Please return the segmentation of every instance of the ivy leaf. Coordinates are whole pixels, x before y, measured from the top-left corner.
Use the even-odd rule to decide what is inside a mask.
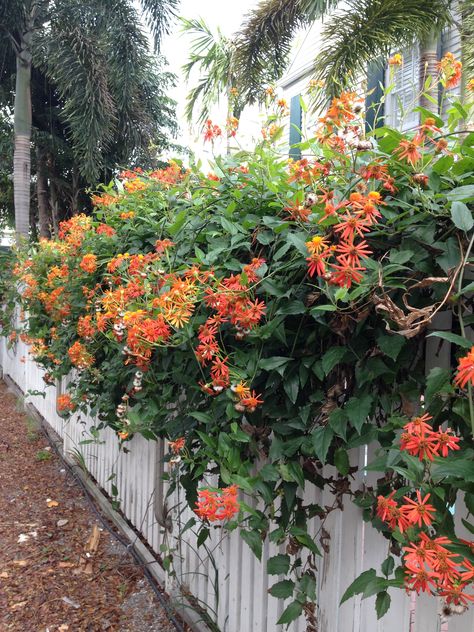
[[[359,434],[362,426],[367,420],[373,403],[373,396],[369,394],[366,394],[350,398],[344,409],[349,420],[352,426],[356,429]]]
[[[472,342],[465,338],[456,334],[450,332],[442,331],[436,331],[427,335],[428,338],[433,336],[438,337],[453,343],[464,348],[470,349],[472,346]]]
[[[326,426],[317,427],[312,434],[312,441],[313,447],[315,454],[322,464],[325,464],[328,450],[334,435],[333,431],[330,427]]]
[[[357,594],[363,593],[366,588],[376,577],[376,573],[375,569],[371,568],[360,575],[351,583],[344,593],[339,604],[343,603],[352,597]]]
[[[290,555],[279,554],[271,557],[267,560],[267,573],[271,575],[284,575],[288,573],[290,566]]]
[[[290,597],[293,593],[294,589],[294,582],[290,580],[283,580],[278,582],[271,587],[268,592],[274,597],[281,599],[285,599]]]
[[[248,531],[241,529],[240,534],[242,538],[248,545],[259,561],[261,560],[262,552],[262,540],[260,534],[255,531]]]
[[[325,375],[328,375],[331,370],[341,361],[344,356],[346,352],[346,347],[336,346],[337,347],[332,347],[323,355],[322,360],[322,365]]]
[[[451,217],[454,224],[458,229],[468,232],[472,228],[474,224],[474,220],[472,214],[467,205],[460,201],[453,201],[451,207]]]
[[[382,591],[377,594],[375,608],[376,606],[377,619],[381,618],[385,615],[389,608],[391,603],[391,598],[387,591]]]
[[[277,622],[277,624],[286,624],[291,622],[297,619],[302,613],[303,608],[303,604],[299,603],[298,601],[294,601],[286,608]]]

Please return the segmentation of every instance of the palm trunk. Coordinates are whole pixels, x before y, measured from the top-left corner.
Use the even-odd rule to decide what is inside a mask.
[[[49,206],[48,185],[48,181],[44,154],[38,146],[36,152],[36,182],[37,196],[38,212],[39,236],[45,238],[50,238],[50,230],[51,220]]]
[[[439,108],[438,101],[439,93],[437,77],[438,49],[438,36],[433,34],[420,44],[420,88],[421,92],[419,105],[438,115]]]
[[[467,80],[474,78],[474,14],[471,0],[463,0],[459,5],[460,18],[461,22],[460,26],[461,42],[461,60],[463,65],[463,69],[461,81],[461,100],[466,105],[472,105],[474,101],[474,91],[467,90]],[[474,131],[474,108],[472,108],[468,119],[464,121],[463,128],[467,130]]]
[[[22,237],[28,236],[30,224],[30,183],[31,161],[30,149],[31,133],[31,90],[30,86],[31,74],[31,56],[29,48],[31,37],[31,32],[24,35],[21,51],[17,54],[16,73],[16,86],[14,110],[14,130],[15,134],[14,147],[14,192],[15,222],[17,242]]]

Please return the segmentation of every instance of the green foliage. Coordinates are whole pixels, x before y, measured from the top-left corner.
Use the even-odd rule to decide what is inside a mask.
[[[426,327],[437,311],[451,304],[456,316],[453,332],[433,332],[447,342],[468,347],[463,330],[470,290],[462,275],[473,259],[468,252],[474,236],[452,220],[453,191],[472,212],[469,188],[474,182],[472,163],[461,158],[474,142],[454,133],[447,136],[452,159],[439,166],[440,157],[428,141],[415,170],[393,150],[408,137],[383,127],[374,133],[374,149],[359,151],[347,145],[342,152],[321,137],[305,141],[313,158],[289,165],[271,142],[262,141],[254,151],[216,159],[217,178],[206,177],[194,166],[185,171],[179,163],[149,174],[132,173],[105,188],[92,219],[78,215],[62,226],[61,238],[19,251],[16,272],[20,285],[5,294],[7,305],[17,301],[28,315],[25,324],[36,359],[54,379],[72,374],[68,390],[75,406],[98,417],[97,432],[106,426],[116,431],[123,448],[136,432],[147,438],[185,439],[171,473],[178,472],[188,503],[193,509],[202,487],[222,488],[237,484],[240,489],[240,513],[231,516],[226,527],[237,530],[259,560],[266,537],[285,552],[268,559],[267,572],[280,576],[269,592],[291,600],[279,622],[290,622],[314,602],[316,558],[326,543],[320,531],[314,538],[310,522],[317,517],[323,526],[328,514],[353,499],[389,541],[393,553],[406,543],[405,535],[374,516],[377,497],[394,491],[399,499],[421,487],[435,505],[434,531],[455,540],[451,509],[460,490],[473,494],[473,450],[468,392],[452,384],[457,350],[449,367],[436,367],[426,376],[424,355]],[[322,238],[331,249],[340,247],[336,229],[347,209],[372,195],[382,216],[363,234],[372,253],[361,260],[361,279],[336,283],[333,266],[311,276],[308,272],[309,249]],[[210,374],[210,362],[196,355],[203,327],[229,297],[222,288],[236,282],[238,298],[265,307],[265,315],[247,327],[237,318],[218,322],[219,359],[228,364],[230,382],[220,385]],[[401,430],[421,404],[422,395],[435,430],[448,422],[459,440],[460,451],[428,463],[400,448]],[[372,568],[350,585],[343,597],[376,595],[377,614],[382,617],[390,603],[386,589],[403,585],[403,575],[391,557],[382,564],[382,577]],[[350,450],[374,442],[378,445],[378,457],[366,469],[384,473],[374,485],[355,490],[354,478],[359,467]],[[146,338],[146,331],[132,328],[146,313],[154,326],[166,315],[169,337]],[[334,507],[303,502],[303,491],[310,485],[333,492]],[[251,389],[260,400],[246,406],[236,393],[238,387]],[[413,176],[420,171],[430,177],[438,164],[434,187],[418,185]],[[201,519],[197,544],[204,546],[214,523]],[[366,170],[383,164],[391,181],[366,176]],[[78,365],[71,352],[78,343],[88,360]],[[14,345],[16,331],[8,330],[8,313],[2,322]],[[338,211],[328,212],[327,200],[342,204]],[[303,208],[308,193],[316,194],[316,201]],[[83,317],[90,317],[91,331],[84,331]],[[179,316],[183,300],[190,312]],[[168,292],[180,287],[179,298]]]

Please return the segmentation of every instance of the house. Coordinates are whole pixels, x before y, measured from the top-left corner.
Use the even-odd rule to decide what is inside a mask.
[[[420,46],[416,45],[409,49],[394,52],[401,52],[403,59],[403,65],[396,67],[388,67],[388,60],[377,60],[369,65],[367,76],[361,83],[361,93],[370,93],[366,100],[366,106],[379,101],[382,97],[382,86],[393,85],[392,89],[382,102],[378,114],[378,121],[374,120],[375,108],[367,109],[367,128],[384,123],[403,131],[414,128],[419,122],[420,112],[412,112],[413,107],[418,106],[425,72],[425,64],[421,61]],[[315,21],[309,29],[302,30],[295,39],[288,68],[279,83],[280,90],[290,107],[290,122],[288,134],[289,147],[299,142],[301,137],[298,131],[303,125],[307,133],[317,123],[317,116],[303,117],[300,97],[307,99],[309,84],[313,74],[314,62],[322,43],[323,21]],[[459,60],[461,56],[461,44],[459,30],[453,25],[444,30],[438,39],[437,56],[438,60],[449,51]],[[446,99],[440,99],[440,110],[443,115],[447,108]],[[450,90],[450,95],[456,96],[460,95],[460,87]],[[290,150],[290,155],[297,156],[298,150]]]

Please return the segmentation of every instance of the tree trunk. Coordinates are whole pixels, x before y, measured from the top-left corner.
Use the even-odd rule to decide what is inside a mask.
[[[39,237],[49,238],[51,234],[50,230],[51,222],[51,216],[49,206],[48,181],[44,154],[38,146],[36,152],[37,171],[36,176],[37,200],[38,208]]]
[[[14,145],[14,192],[15,222],[17,242],[22,236],[27,237],[29,233],[30,221],[30,183],[31,161],[30,149],[31,133],[31,91],[30,87],[31,71],[31,54],[29,48],[31,33],[23,37],[21,51],[17,54],[16,73],[16,87],[14,109],[14,130],[15,136]]]
[[[433,34],[424,41],[420,43],[420,105],[438,115],[439,107],[438,101],[439,95],[439,91],[437,77],[438,73],[437,69],[438,57],[438,36]]]
[[[474,91],[467,90],[467,81],[474,78],[474,14],[471,0],[464,0],[459,3],[461,44],[461,59],[463,66],[463,70],[461,80],[461,99],[464,104],[468,106],[474,104]],[[471,107],[470,113],[468,118],[461,127],[466,130],[474,131],[474,108]]]

